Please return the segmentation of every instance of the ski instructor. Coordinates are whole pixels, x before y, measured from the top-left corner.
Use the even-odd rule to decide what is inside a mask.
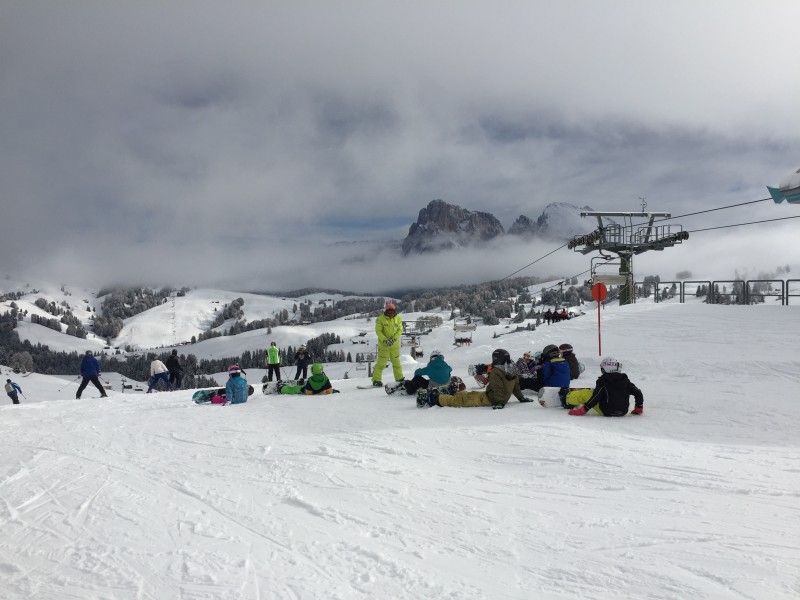
[[[376,320],[375,328],[378,339],[378,355],[372,377],[372,384],[376,387],[382,387],[382,373],[388,361],[391,359],[395,381],[399,382],[404,380],[400,358],[400,340],[403,329],[401,317],[397,314],[395,303],[388,301],[385,306],[385,310]]]

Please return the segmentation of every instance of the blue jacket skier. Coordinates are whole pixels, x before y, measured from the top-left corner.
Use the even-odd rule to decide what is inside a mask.
[[[19,404],[18,393],[22,393],[21,388],[14,382],[10,379],[7,379],[5,386],[5,390],[7,394],[11,399],[13,404]]]
[[[563,358],[561,358],[559,348],[553,344],[549,344],[542,351],[542,365],[537,368],[537,378],[530,388],[538,392],[542,387],[569,387],[571,379],[569,363]]]
[[[76,393],[76,399],[80,399],[82,393],[90,381],[100,392],[102,398],[107,397],[105,390],[99,381],[100,367],[98,360],[93,355],[91,350],[87,350],[81,362],[80,369],[80,373],[83,379]]]

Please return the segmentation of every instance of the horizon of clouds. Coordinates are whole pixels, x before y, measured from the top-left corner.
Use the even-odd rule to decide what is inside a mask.
[[[5,7],[0,26],[0,131],[0,191],[9,221],[0,240],[1,267],[14,272],[48,272],[71,280],[113,279],[189,284],[222,281],[248,286],[254,273],[270,289],[295,289],[321,281],[352,281],[347,290],[375,289],[396,273],[407,283],[490,276],[501,263],[510,273],[539,255],[522,244],[508,243],[492,249],[491,261],[479,249],[440,255],[435,272],[421,257],[398,260],[385,252],[355,268],[335,241],[400,239],[429,201],[438,197],[472,211],[492,212],[507,229],[520,214],[535,219],[551,201],[604,210],[639,210],[642,196],[651,210],[682,214],[766,197],[766,188],[800,165],[800,82],[794,75],[800,43],[793,29],[800,16],[800,4],[774,1],[648,4],[620,1],[597,6],[581,2],[388,4],[352,1],[335,3],[247,2],[222,8],[210,3],[18,3]],[[741,248],[738,264],[751,264],[755,247],[766,271],[774,267],[774,229],[760,226],[763,238]],[[759,207],[736,222],[787,215],[787,209]],[[722,265],[737,263],[712,244],[707,253]],[[788,264],[800,263],[787,242]],[[707,223],[729,222],[720,212]]]

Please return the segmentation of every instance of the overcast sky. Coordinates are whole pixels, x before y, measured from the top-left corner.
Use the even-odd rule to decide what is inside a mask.
[[[2,200],[0,270],[70,282],[105,283],[112,281],[275,290],[320,285],[360,291],[385,289],[385,283],[477,282],[507,275],[552,249],[552,245],[497,244],[488,251],[447,255],[433,263],[381,253],[371,260],[338,266],[351,249],[329,245],[335,241],[402,239],[427,202],[437,197],[470,210],[493,212],[507,229],[521,213],[535,219],[549,202],[566,202],[599,210],[640,210],[643,196],[649,210],[680,214],[768,197],[766,189],[800,166],[800,3],[795,0],[468,1],[448,2],[310,1],[196,2],[0,0],[0,193]],[[664,269],[663,276],[702,265],[715,279],[733,275],[731,268],[769,269],[785,263],[800,266],[800,219],[736,229],[694,236],[685,246],[636,261],[643,268]],[[770,202],[681,221],[685,229],[797,215],[800,207]],[[565,275],[589,267],[589,258],[565,251],[522,275]]]

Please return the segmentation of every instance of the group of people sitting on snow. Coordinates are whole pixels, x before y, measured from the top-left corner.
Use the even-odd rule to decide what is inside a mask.
[[[630,408],[629,400],[632,395],[635,403],[631,414],[639,415],[643,414],[643,394],[622,371],[622,363],[610,357],[603,358],[600,364],[601,374],[593,388],[570,389],[570,382],[578,377],[583,370],[570,344],[562,344],[560,348],[552,344],[533,354],[526,353],[515,364],[506,350],[497,348],[492,354],[490,365],[474,365],[472,372],[478,382],[485,385],[485,389],[470,391],[455,388],[452,382],[448,386],[432,385],[416,385],[417,407],[444,406],[459,407],[490,406],[494,409],[502,409],[513,395],[520,402],[529,402],[534,400],[524,395],[522,389],[539,391],[547,387],[557,388],[562,407],[569,410],[569,415],[582,416],[592,409],[603,417],[626,416]],[[431,353],[431,362],[435,355],[442,364],[436,367],[438,372],[451,372],[440,353]],[[423,373],[424,369],[417,369],[414,378]],[[410,393],[416,386],[407,385],[406,390]]]

